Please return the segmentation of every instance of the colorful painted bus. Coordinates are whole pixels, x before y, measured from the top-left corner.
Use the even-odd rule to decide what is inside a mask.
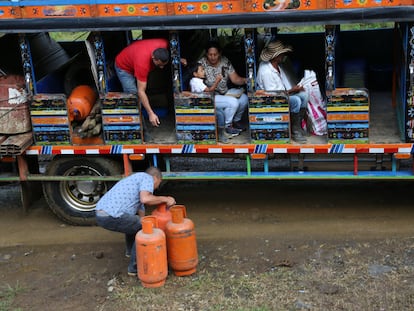
[[[34,195],[42,192],[53,212],[62,219],[73,224],[93,224],[95,204],[112,184],[123,177],[152,165],[160,167],[166,180],[403,180],[414,180],[412,156],[414,137],[414,0],[348,0],[334,1],[304,0],[144,1],[101,1],[75,0],[70,3],[60,0],[12,0],[0,2],[0,160],[0,182],[17,182],[21,185],[23,206],[28,207]],[[189,71],[179,62],[181,57],[193,63],[203,56],[205,44],[210,39],[218,40],[238,73],[248,79],[244,89],[250,101],[245,116],[247,130],[226,144],[218,143],[213,94],[192,94],[188,88]],[[309,134],[303,144],[296,143],[291,137],[288,98],[284,91],[258,92],[255,81],[261,49],[271,40],[280,40],[293,47],[288,64],[292,74],[299,80],[307,69],[315,73],[314,83],[322,97],[324,129],[320,134],[312,130],[312,121],[304,125]],[[165,37],[170,45],[171,66],[150,73],[147,91],[151,104],[161,119],[160,128],[148,129],[152,140],[145,138],[142,121],[147,117],[135,94],[123,93],[113,67],[115,55],[134,40]],[[97,95],[88,116],[88,124],[70,118],[67,107],[72,92],[80,85],[92,87]]]

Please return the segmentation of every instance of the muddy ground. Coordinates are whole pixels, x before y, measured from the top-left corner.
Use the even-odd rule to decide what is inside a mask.
[[[48,210],[43,199],[38,200],[26,214],[19,206],[19,191],[15,185],[0,186],[1,203],[0,212],[0,310],[414,310],[414,210],[412,202],[412,183],[332,182],[233,182],[167,183],[159,192],[174,195],[179,203],[186,204],[188,215],[196,225],[199,260],[196,274],[183,278],[177,277],[170,271],[164,287],[154,289],[143,288],[138,279],[126,276],[128,259],[124,257],[123,236],[97,227],[74,227],[61,222]]]

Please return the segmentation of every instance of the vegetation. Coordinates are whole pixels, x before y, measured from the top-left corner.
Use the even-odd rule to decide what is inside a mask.
[[[15,297],[20,293],[23,292],[23,288],[21,288],[18,282],[14,287],[8,284],[0,288],[0,311],[9,311],[14,310],[12,311],[17,311],[21,310],[19,307],[18,309],[14,308],[12,310],[11,306],[13,302]]]
[[[368,242],[337,246],[322,244],[313,249],[313,253],[305,262],[297,263],[284,260],[273,262],[269,255],[261,254],[254,259],[257,264],[255,268],[243,272],[244,259],[228,251],[223,254],[219,252],[210,255],[210,261],[202,260],[197,273],[189,277],[177,277],[170,273],[165,286],[157,288],[145,288],[115,278],[112,302],[120,310],[126,309],[135,310],[176,310],[233,311],[312,310],[411,310],[414,303],[413,287],[409,280],[414,275],[414,266],[407,264],[410,259],[412,239],[408,239],[400,245],[400,241],[387,240],[377,245]],[[379,247],[385,244],[396,252],[391,254]],[[259,266],[260,258],[264,264]]]
[[[59,41],[82,41],[87,39],[89,32],[51,32],[50,35],[54,40]],[[366,30],[382,28],[393,28],[395,23],[389,22],[381,22],[383,23],[357,24],[344,24],[340,26],[342,30],[346,31],[355,30]],[[278,28],[278,32],[283,33],[303,33],[324,32],[324,25],[313,25],[309,26],[284,26]],[[229,28],[222,28],[217,32],[222,36],[240,36],[244,33],[238,28],[231,29]],[[137,29],[138,30],[132,30],[132,38],[136,39],[140,39],[142,36],[142,31]],[[258,28],[258,33],[264,33],[270,29],[268,28]]]
[[[70,41],[68,42],[75,41],[81,41],[86,40],[89,34],[89,32],[51,32],[50,35],[50,37],[56,41]]]

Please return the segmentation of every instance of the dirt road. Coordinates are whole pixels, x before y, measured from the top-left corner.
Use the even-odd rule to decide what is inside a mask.
[[[168,183],[159,192],[176,196],[177,202],[186,205],[189,217],[195,222],[200,260],[198,278],[220,272],[236,278],[244,275],[269,273],[283,267],[302,273],[317,260],[320,266],[325,255],[332,263],[334,258],[355,255],[353,263],[360,261],[365,270],[374,266],[396,272],[404,268],[404,291],[400,290],[392,305],[388,300],[376,310],[402,310],[414,306],[414,297],[409,294],[414,288],[414,211],[409,183],[333,182],[238,182]],[[47,209],[43,198],[35,203],[26,215],[19,206],[19,191],[15,186],[3,186],[0,190],[2,205],[0,209],[0,310],[125,310],[125,306],[130,304],[130,297],[122,297],[121,293],[130,292],[140,287],[139,282],[126,277],[127,259],[123,257],[123,236],[97,227],[75,227],[62,223]],[[329,298],[332,290],[339,295],[352,294],[352,289],[337,282],[331,282],[328,290],[322,290],[323,299],[312,297],[291,297],[291,293],[279,310],[301,309],[324,310],[330,299],[338,301],[338,297]],[[224,300],[215,309],[210,305],[217,297],[205,302],[190,296],[189,301],[175,310],[260,310],[273,310],[272,304],[268,304],[246,297],[250,304],[239,297],[228,306]],[[132,310],[167,310],[144,295]],[[179,281],[169,276],[172,280],[165,290],[165,295],[177,295]],[[114,282],[119,285],[116,296],[112,291]],[[342,310],[336,307],[331,304],[330,310]],[[169,310],[174,310],[175,305],[170,303]],[[370,303],[368,297],[360,297]],[[309,298],[312,303],[304,303]],[[342,309],[348,305],[344,301]]]

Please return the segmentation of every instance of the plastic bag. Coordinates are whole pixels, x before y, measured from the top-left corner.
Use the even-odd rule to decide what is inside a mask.
[[[327,134],[327,127],[325,102],[320,91],[319,84],[316,77],[316,73],[311,70],[305,70],[305,74],[303,79],[298,84],[303,86],[307,92],[309,96],[309,101],[307,107],[307,111],[309,122],[311,125],[311,133],[314,135],[323,135]]]

